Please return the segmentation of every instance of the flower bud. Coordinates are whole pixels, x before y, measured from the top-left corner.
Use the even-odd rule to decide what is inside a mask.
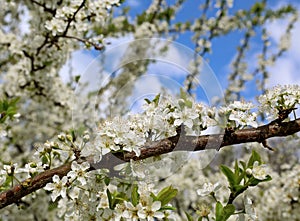
[[[248,175],[252,175],[252,170],[249,168],[246,169],[246,174]]]
[[[72,136],[68,134],[67,136],[66,134],[66,139],[71,142],[73,142],[73,137]]]
[[[58,137],[59,140],[63,142],[65,141],[65,134],[59,134]]]

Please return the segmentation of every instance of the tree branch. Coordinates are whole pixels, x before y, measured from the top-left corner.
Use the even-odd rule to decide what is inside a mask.
[[[50,170],[46,170],[46,171],[39,174],[33,178],[32,179],[28,179],[17,185],[9,190],[5,191],[0,194],[0,209],[5,207],[13,203],[17,203],[21,198],[35,191],[44,187],[47,183],[52,182],[52,177],[57,174],[61,177],[62,177],[67,174],[67,172],[71,170],[71,162],[56,168]]]
[[[111,153],[104,156],[100,163],[96,164],[93,164],[93,156],[86,159],[91,165],[91,170],[102,168],[106,168],[111,169],[115,166],[125,161],[127,162],[131,160],[140,160],[174,151],[184,150],[185,151],[198,151],[208,149],[214,149],[218,150],[222,147],[230,145],[252,142],[263,142],[267,139],[273,137],[284,137],[300,131],[300,118],[293,121],[287,122],[279,122],[275,120],[268,124],[255,128],[243,129],[235,131],[230,131],[223,134],[205,135],[197,137],[193,136],[187,136],[183,133],[179,133],[175,136],[145,145],[141,150],[141,154],[138,158],[134,152],[118,153],[113,154]],[[61,166],[41,173],[31,179],[26,180],[7,191],[0,193],[0,209],[14,203],[18,203],[21,199],[23,197],[35,191],[44,187],[47,183],[52,182],[52,177],[55,175],[62,177],[66,175],[71,169],[71,162]],[[78,161],[83,161],[83,158]]]

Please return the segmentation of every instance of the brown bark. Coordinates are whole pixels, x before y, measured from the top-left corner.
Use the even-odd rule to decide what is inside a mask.
[[[252,142],[263,142],[267,139],[273,137],[284,137],[300,131],[300,119],[297,119],[289,122],[282,122],[274,121],[266,125],[255,128],[244,129],[235,131],[227,131],[223,134],[205,135],[197,137],[193,136],[185,136],[184,133],[179,133],[178,135],[145,145],[141,150],[141,154],[138,158],[134,152],[111,154],[105,155],[99,164],[92,164],[92,157],[85,159],[91,163],[91,170],[99,168],[106,168],[111,169],[115,166],[125,161],[136,160],[140,160],[174,151],[182,150],[189,151],[198,151],[206,149],[214,149],[218,150],[222,147],[230,145]],[[41,173],[36,176],[32,179],[27,179],[20,184],[4,192],[0,193],[0,209],[5,207],[11,204],[19,202],[21,198],[35,191],[44,187],[48,183],[52,181],[52,177],[56,174],[63,178],[71,169],[71,163],[66,164],[61,166]]]

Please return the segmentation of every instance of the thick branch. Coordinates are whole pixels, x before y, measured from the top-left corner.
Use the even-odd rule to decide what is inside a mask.
[[[71,163],[67,163],[67,164],[60,166],[60,167],[49,170],[46,171],[39,174],[32,179],[28,179],[24,181],[20,184],[7,191],[1,193],[0,196],[0,209],[9,205],[13,203],[17,203],[21,198],[35,191],[44,187],[47,183],[52,182],[52,177],[57,174],[61,177],[62,177],[67,174],[67,172],[71,170]]]
[[[256,128],[244,129],[223,134],[207,135],[196,137],[190,136],[186,136],[182,133],[172,137],[168,138],[146,145],[141,150],[141,154],[138,158],[134,152],[111,154],[105,155],[99,164],[92,164],[92,157],[86,160],[91,163],[91,170],[101,168],[106,168],[111,169],[115,166],[125,161],[145,159],[151,157],[156,156],[174,151],[182,150],[189,151],[198,151],[206,149],[214,149],[218,150],[222,147],[230,145],[252,142],[262,142],[271,137],[284,137],[300,131],[300,118],[296,120],[288,122],[280,122],[274,121],[266,125]],[[48,183],[52,181],[52,177],[56,174],[63,178],[71,169],[71,162],[62,166],[43,172],[31,179],[26,180],[20,184],[7,191],[0,193],[0,209],[17,202],[23,197],[35,191],[44,187]]]
[[[126,161],[130,161],[130,159],[139,160],[154,156],[156,156],[174,151],[198,151],[206,149],[214,149],[218,150],[222,147],[230,145],[253,142],[258,142],[260,143],[271,137],[284,137],[295,133],[300,131],[300,118],[293,121],[287,122],[280,122],[274,121],[266,125],[261,126],[257,128],[252,128],[239,130],[231,132],[227,132],[223,134],[203,135],[198,137],[192,136],[183,136],[179,137],[179,135],[173,137],[167,138],[142,148],[140,157],[136,157],[134,152],[129,153],[125,153],[122,159]]]

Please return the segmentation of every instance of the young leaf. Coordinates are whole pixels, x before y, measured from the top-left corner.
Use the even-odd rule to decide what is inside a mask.
[[[262,180],[257,179],[253,177],[248,181],[250,182],[249,186],[254,186],[258,185],[258,184],[263,182],[267,182],[273,179],[272,178],[272,177],[268,175],[267,174],[266,179]]]
[[[151,192],[150,195],[154,202],[155,201],[159,201],[157,196]]]
[[[224,214],[223,215],[223,219],[224,221],[228,219],[230,216],[234,214],[235,210],[235,209],[234,205],[230,204],[226,205],[223,209]]]
[[[216,221],[226,221],[230,216],[234,214],[235,210],[235,207],[231,204],[229,204],[224,207],[223,206],[219,201],[218,201],[216,205]]]
[[[186,100],[185,102],[185,106],[189,108],[192,108],[193,104],[193,102],[189,100]]]
[[[160,94],[159,94],[157,95],[156,95],[154,99],[153,100],[153,101],[156,107],[157,106],[158,106],[159,101],[160,97]]]
[[[238,176],[240,171],[240,168],[239,168],[237,160],[235,160],[235,167],[233,168],[235,168],[234,172],[236,176]]]
[[[176,208],[171,206],[164,206],[160,208],[160,211],[165,210],[176,210]]]
[[[260,164],[262,163],[260,155],[254,150],[252,150],[252,154],[247,164],[247,168],[248,168],[252,167],[255,161],[258,161],[259,165]]]
[[[185,211],[185,215],[187,216],[188,221],[193,221],[193,217],[189,214],[186,212]]]
[[[187,100],[187,95],[186,91],[182,88],[180,88],[180,98],[184,100]]]
[[[247,169],[246,164],[244,161],[240,161],[240,163],[242,166],[244,171]]]
[[[144,99],[148,105],[149,104],[152,102],[148,99],[146,98]]]
[[[218,201],[216,205],[216,221],[223,221],[223,208],[222,204]]]
[[[138,204],[139,200],[138,187],[136,183],[134,186],[133,184],[132,193],[131,191],[132,204],[135,206]]]
[[[236,184],[239,184],[235,182],[238,178],[239,177],[235,175],[231,170],[231,169],[224,165],[221,165],[220,168],[222,172],[227,178],[228,181],[231,188],[234,188],[232,187]]]
[[[161,201],[161,206],[163,206],[167,204],[169,202],[177,195],[178,191],[179,190],[175,189],[171,186],[167,187],[166,187],[159,192],[157,196],[158,201]]]
[[[108,186],[110,182],[110,178],[109,177],[105,177],[104,180],[105,185]]]
[[[113,209],[113,201],[111,193],[110,192],[108,188],[106,192],[107,192],[107,195],[109,203],[109,208],[112,209]]]
[[[235,185],[233,188],[233,192],[237,193],[235,194],[240,194],[245,191],[248,187],[246,184],[246,186],[242,185]]]

